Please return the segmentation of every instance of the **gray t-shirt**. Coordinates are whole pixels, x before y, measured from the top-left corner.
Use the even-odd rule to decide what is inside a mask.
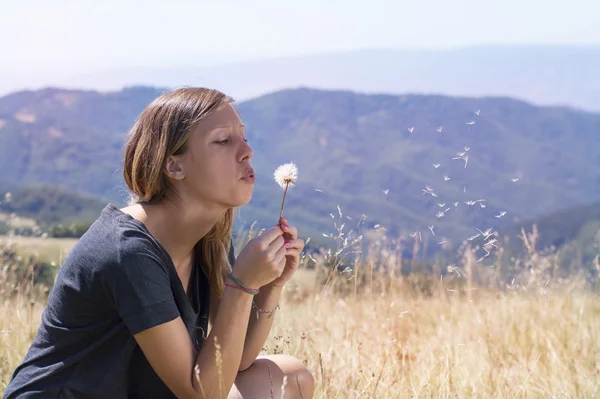
[[[210,293],[209,282],[199,262],[195,262],[187,295],[168,254],[142,223],[109,204],[103,210],[100,216],[76,244],[60,269],[44,310],[40,327],[22,363],[16,368],[4,393],[3,399],[26,398],[176,398],[151,368],[133,335],[181,316],[187,328],[197,353],[201,347],[207,333]],[[228,256],[232,266],[235,258],[232,246]]]

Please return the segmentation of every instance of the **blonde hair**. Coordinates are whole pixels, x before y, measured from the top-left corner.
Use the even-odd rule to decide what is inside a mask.
[[[186,153],[187,143],[191,133],[199,121],[222,108],[234,100],[215,89],[199,88],[182,88],[164,94],[155,99],[143,110],[130,131],[128,140],[125,147],[123,172],[125,181],[133,196],[129,203],[155,203],[164,198],[177,196],[164,172],[165,163],[169,156]],[[196,245],[195,249],[197,257],[199,255],[213,290],[221,296],[228,273],[232,270],[227,256],[231,246],[231,235],[234,218],[234,208],[229,208],[224,215]]]

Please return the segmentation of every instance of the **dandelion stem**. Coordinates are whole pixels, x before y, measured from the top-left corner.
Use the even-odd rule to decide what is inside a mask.
[[[284,190],[284,193],[281,206],[280,213],[280,220],[283,214],[284,204],[288,187],[289,186],[289,182],[286,182],[286,186]]]

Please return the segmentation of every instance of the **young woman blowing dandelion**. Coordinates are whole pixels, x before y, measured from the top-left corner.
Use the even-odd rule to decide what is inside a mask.
[[[258,357],[271,328],[283,286],[295,273],[304,244],[297,232],[282,216],[278,224],[248,242],[236,259],[231,243],[234,209],[250,202],[255,178],[250,162],[253,152],[246,140],[244,127],[229,98],[218,91],[200,88],[184,88],[160,96],[143,111],[133,127],[125,150],[124,175],[126,183],[137,199],[130,206],[120,209],[109,203],[71,252],[60,270],[44,311],[40,328],[21,365],[17,366],[3,398],[179,398],[224,397],[267,398],[273,388],[276,394],[284,379],[298,381],[299,390],[286,389],[286,398],[312,398],[314,387],[313,377],[300,361],[290,356]]]

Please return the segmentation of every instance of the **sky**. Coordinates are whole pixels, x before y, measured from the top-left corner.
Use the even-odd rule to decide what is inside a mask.
[[[21,78],[50,76],[78,72],[99,71],[117,67],[162,66],[197,66],[216,65],[233,61],[376,48],[403,49],[409,48],[442,49],[493,44],[541,44],[600,45],[600,0],[418,0],[405,1],[307,0],[300,1],[234,0],[206,1],[194,0],[97,1],[81,0],[0,0],[0,72],[18,73]]]

